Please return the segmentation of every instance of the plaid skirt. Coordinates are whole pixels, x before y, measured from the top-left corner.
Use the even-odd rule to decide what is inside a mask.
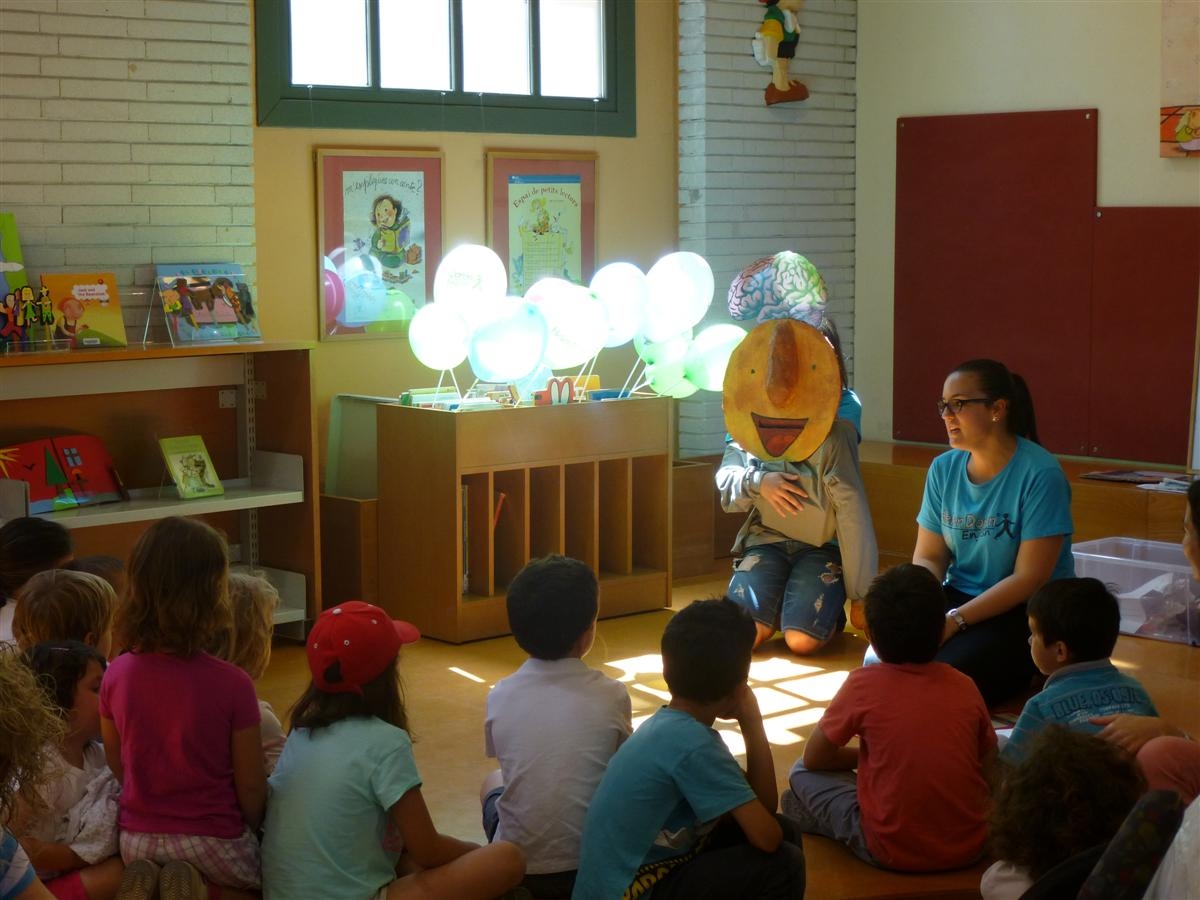
[[[229,839],[200,835],[165,834],[122,831],[120,835],[120,851],[126,865],[137,859],[148,859],[160,865],[173,860],[181,860],[194,865],[207,880],[221,886],[245,890],[257,890],[261,888],[261,862],[259,842],[248,828],[239,838]]]

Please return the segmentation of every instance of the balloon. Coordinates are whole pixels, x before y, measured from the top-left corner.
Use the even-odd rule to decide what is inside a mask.
[[[413,353],[422,364],[436,370],[456,368],[466,357],[468,336],[466,322],[452,309],[437,303],[430,303],[417,310],[409,325],[408,336]]]
[[[711,269],[706,261],[697,254],[683,251],[666,255],[656,262],[647,274],[650,290],[650,298],[642,331],[650,340],[659,340],[697,324],[703,318],[711,303],[715,283]]]
[[[554,376],[552,370],[543,363],[535,368],[532,373],[522,379],[516,380],[513,384],[522,400],[532,397],[534,391],[544,389],[548,381]]]
[[[548,339],[544,360],[552,370],[581,366],[599,353],[608,330],[607,315],[599,300],[587,289],[560,278],[546,278],[538,281],[526,292],[525,299],[535,304],[544,316],[548,329]]]
[[[333,326],[344,309],[345,297],[345,286],[337,272],[326,268],[323,272],[325,321],[327,328]]]
[[[468,341],[468,358],[475,376],[484,381],[513,382],[526,378],[540,365],[546,348],[548,330],[544,316],[536,306],[517,297],[503,297],[489,308],[487,320],[472,332]]]
[[[684,358],[684,369],[687,380],[702,390],[722,391],[726,368],[733,350],[746,338],[746,331],[737,325],[727,324],[716,324],[703,330],[695,336]]]
[[[678,361],[683,359],[692,340],[692,330],[689,328],[680,333],[673,334],[661,341],[648,341],[644,335],[639,334],[634,337],[634,348],[640,358],[649,365]]]
[[[646,378],[650,387],[659,395],[684,398],[693,394],[698,390],[697,386],[685,378],[683,361],[679,361],[649,365],[646,368]]]
[[[454,248],[444,256],[435,273],[433,287],[433,300],[457,311],[471,329],[479,325],[487,315],[487,308],[505,296],[507,285],[507,277],[503,263],[491,248],[479,245],[465,244]]]
[[[608,320],[608,332],[603,343],[603,347],[617,347],[630,341],[642,328],[650,298],[650,286],[646,275],[635,265],[625,262],[607,264],[595,273],[589,287],[598,297],[607,312]]]

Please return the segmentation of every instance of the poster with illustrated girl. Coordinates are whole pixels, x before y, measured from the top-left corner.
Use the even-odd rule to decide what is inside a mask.
[[[441,156],[404,151],[364,151],[318,150],[319,212],[323,338],[357,335],[403,335],[414,313],[429,301],[434,271],[441,255]]]

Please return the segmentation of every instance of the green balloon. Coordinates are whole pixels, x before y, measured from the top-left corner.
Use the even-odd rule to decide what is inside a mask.
[[[698,390],[697,386],[686,379],[682,360],[672,362],[653,364],[648,364],[646,368],[646,377],[649,385],[658,395],[680,398],[684,398],[693,394]]]
[[[713,391],[722,391],[726,368],[733,351],[746,336],[745,330],[734,324],[717,324],[704,329],[693,340],[684,358],[685,378],[699,389]]]
[[[682,361],[692,340],[692,328],[687,330],[661,341],[654,342],[649,341],[640,333],[634,337],[633,343],[638,356],[648,365],[654,365],[678,361]]]

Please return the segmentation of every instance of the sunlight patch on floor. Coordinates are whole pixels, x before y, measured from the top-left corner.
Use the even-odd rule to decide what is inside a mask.
[[[486,680],[455,666],[452,666],[447,669],[453,673],[459,676],[479,684],[485,684]]]

